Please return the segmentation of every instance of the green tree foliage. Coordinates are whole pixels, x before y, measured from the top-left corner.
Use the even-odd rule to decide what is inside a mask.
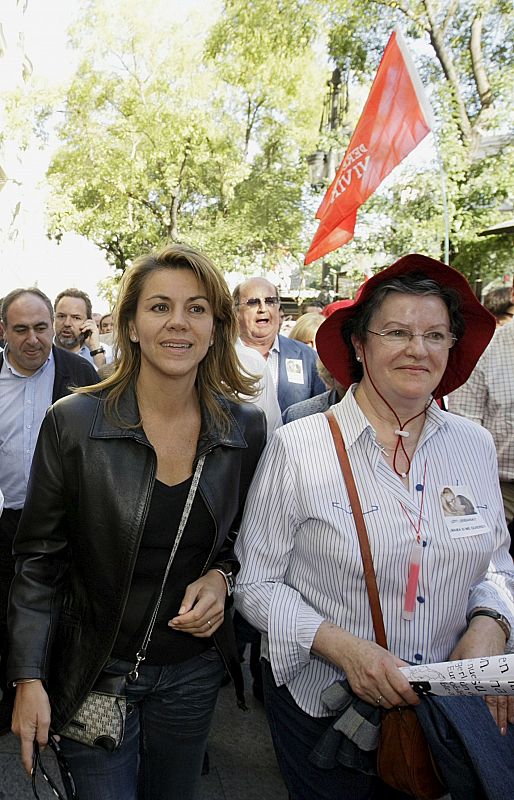
[[[74,37],[86,55],[67,95],[65,120],[61,132],[62,145],[49,170],[54,190],[51,213],[53,235],[72,229],[87,236],[106,251],[111,262],[121,269],[138,253],[165,240],[186,240],[207,250],[225,269],[252,270],[257,265],[272,266],[283,256],[293,256],[300,264],[316,227],[314,213],[320,198],[309,189],[305,157],[318,147],[334,146],[339,132],[318,131],[327,81],[334,66],[339,66],[344,84],[347,129],[355,126],[388,38],[396,23],[407,36],[437,117],[436,134],[446,174],[452,263],[472,279],[481,276],[484,280],[510,268],[508,238],[478,238],[477,232],[499,221],[498,208],[513,192],[511,121],[513,82],[512,41],[514,14],[506,0],[293,0],[219,0],[203,5],[196,20],[174,20],[167,1],[161,0],[144,8],[135,0],[89,0]],[[326,259],[335,268],[348,268],[365,258],[376,267],[407,251],[419,250],[440,258],[443,254],[443,211],[438,167],[433,159],[424,166],[402,166],[360,210],[355,240]],[[506,135],[501,147],[483,146],[492,136]]]
[[[366,4],[366,14],[356,14],[356,4],[342,0],[335,0],[326,6],[331,28],[329,44],[332,57],[350,71],[355,83],[369,80],[374,73],[381,53],[392,28],[396,23],[412,38],[417,61],[437,119],[436,134],[446,177],[449,214],[451,263],[473,280],[481,276],[484,280],[512,269],[508,237],[478,238],[477,232],[500,221],[498,210],[505,200],[514,195],[513,162],[514,130],[511,117],[513,94],[513,50],[514,14],[509,3],[491,0],[418,0],[406,3],[395,0],[374,0]],[[379,223],[373,228],[375,252],[394,256],[410,250],[418,249],[440,258],[443,254],[441,189],[436,164],[428,164],[425,172],[415,169],[400,170],[393,184],[373,198],[360,213],[360,221],[367,214]],[[358,233],[354,245],[359,248],[366,247]]]
[[[121,271],[139,253],[166,240],[187,241],[204,248],[226,268],[250,268],[255,261],[271,264],[277,253],[297,248],[302,224],[302,192],[305,182],[305,168],[299,156],[300,148],[316,136],[316,125],[305,111],[304,99],[320,91],[321,72],[312,67],[315,62],[307,51],[308,36],[293,48],[285,31],[277,28],[248,43],[246,21],[224,16],[224,22],[214,26],[205,51],[200,29],[205,23],[172,26],[164,2],[151,12],[134,2],[123,2],[123,18],[116,13],[122,6],[103,0],[91,0],[75,35],[87,54],[67,94],[66,118],[60,134],[63,143],[48,172],[54,187],[51,221],[54,236],[72,228],[96,242]],[[232,36],[232,25],[236,25],[240,37]]]

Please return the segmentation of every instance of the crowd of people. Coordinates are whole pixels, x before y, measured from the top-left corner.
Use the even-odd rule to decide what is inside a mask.
[[[406,797],[380,780],[374,761],[357,750],[328,698],[335,685],[345,687],[351,708],[389,709],[426,706],[399,668],[403,666],[508,654],[514,651],[514,573],[509,532],[514,516],[513,352],[514,324],[500,327],[459,272],[424,255],[407,255],[366,281],[352,300],[305,303],[293,329],[284,336],[278,288],[264,277],[251,277],[230,292],[221,273],[205,254],[181,244],[140,256],[124,274],[113,313],[94,316],[89,296],[75,287],[61,291],[53,303],[39,288],[15,289],[1,303],[0,408],[0,730],[20,737],[22,762],[30,774],[38,751],[54,735],[81,800],[192,800],[196,797],[218,690],[224,680],[233,680],[237,702],[244,707],[244,684],[240,663],[249,644],[253,694],[264,703],[278,763],[291,800],[361,800]],[[92,747],[69,734],[82,703],[106,677],[122,684],[128,708],[123,739],[114,750]],[[503,747],[514,747],[514,696],[492,694],[469,706],[482,754],[501,782],[514,788],[514,757],[505,758]],[[389,649],[376,643],[352,503],[331,432],[334,425],[342,438],[364,513]],[[431,728],[425,731],[443,784],[460,800],[453,759]],[[462,752],[477,797],[490,797],[478,762]],[[463,720],[449,708],[428,707],[458,729]]]

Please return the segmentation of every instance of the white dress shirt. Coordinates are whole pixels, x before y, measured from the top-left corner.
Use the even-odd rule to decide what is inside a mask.
[[[373,556],[390,650],[409,663],[445,661],[467,626],[466,613],[481,605],[499,610],[514,624],[514,573],[498,480],[495,449],[490,434],[475,424],[431,405],[411,466],[408,490],[383,458],[371,426],[354,399],[354,386],[332,410],[342,430],[361,502]],[[374,640],[374,635],[357,534],[349,501],[327,420],[320,413],[291,422],[277,431],[266,448],[252,482],[235,551],[242,566],[237,578],[235,601],[238,611],[263,633],[263,655],[269,659],[277,685],[286,684],[297,704],[313,717],[330,714],[319,698],[322,691],[344,675],[334,666],[310,652],[318,626],[326,619],[363,639]],[[478,535],[457,536],[449,528],[442,508],[441,491],[446,487],[462,487],[463,494],[472,495],[477,511]],[[409,564],[418,518],[423,549],[414,620],[401,618]],[[423,514],[420,515],[420,500],[424,493]]]
[[[506,481],[514,481],[514,321],[498,329],[467,382],[461,387],[449,395],[448,406],[451,412],[464,416],[484,426],[492,435],[496,446],[500,479]]]
[[[235,345],[237,356],[247,373],[261,377],[258,382],[258,394],[250,398],[245,398],[259,407],[264,411],[266,418],[268,439],[275,430],[282,425],[282,418],[275,388],[270,370],[265,358],[254,348],[247,346],[239,338]]]

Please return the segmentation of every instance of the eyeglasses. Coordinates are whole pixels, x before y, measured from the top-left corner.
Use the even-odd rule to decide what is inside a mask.
[[[78,800],[78,796],[73,778],[66,760],[58,743],[51,735],[48,740],[48,744],[55,754],[59,768],[62,782],[64,789],[64,795],[46,770],[41,757],[38,741],[34,741],[33,756],[31,774],[33,795],[36,799],[41,800],[38,793],[36,781],[39,767],[42,776],[58,800]]]
[[[441,351],[451,349],[458,339],[449,332],[435,331],[428,331],[424,333],[414,333],[407,329],[396,328],[394,329],[389,329],[378,332],[367,329],[369,333],[379,336],[381,341],[387,346],[392,349],[400,349],[410,343],[414,337],[421,337],[426,348],[433,351]]]
[[[270,297],[260,298],[249,298],[248,300],[236,303],[236,307],[241,306],[247,306],[251,308],[256,308],[262,304],[272,307],[278,306],[280,302],[279,298],[275,296]]]

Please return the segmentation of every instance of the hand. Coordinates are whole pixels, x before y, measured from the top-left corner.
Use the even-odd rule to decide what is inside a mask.
[[[312,651],[326,658],[344,671],[354,693],[362,699],[373,705],[377,705],[377,701],[380,697],[380,707],[387,708],[419,704],[419,698],[410,685],[407,679],[399,670],[398,666],[408,666],[405,662],[373,642],[361,639],[326,621],[321,624],[314,639]]]
[[[483,657],[494,655],[502,655],[505,651],[505,634],[493,618],[482,616],[476,616],[470,622],[468,628],[455,647],[450,655],[450,660],[458,660]],[[484,699],[502,735],[506,735],[507,729],[507,721],[514,725],[514,696],[494,696],[486,696]]]
[[[514,696],[487,696],[484,699],[500,731],[500,734],[504,736],[507,734],[507,723],[514,724]]]
[[[168,622],[169,626],[176,630],[179,630],[200,638],[210,637],[223,622],[226,592],[226,584],[222,575],[215,570],[210,570],[206,575],[188,585],[177,616]]]
[[[38,742],[40,748],[44,748],[48,741],[48,732],[51,718],[50,705],[47,694],[41,681],[22,683],[17,686],[12,723],[12,732],[20,738],[22,763],[29,776],[32,768],[34,740]]]
[[[95,321],[92,319],[87,319],[82,323],[80,331],[84,338],[84,342],[89,350],[93,350],[98,349],[101,345],[98,328]]]

